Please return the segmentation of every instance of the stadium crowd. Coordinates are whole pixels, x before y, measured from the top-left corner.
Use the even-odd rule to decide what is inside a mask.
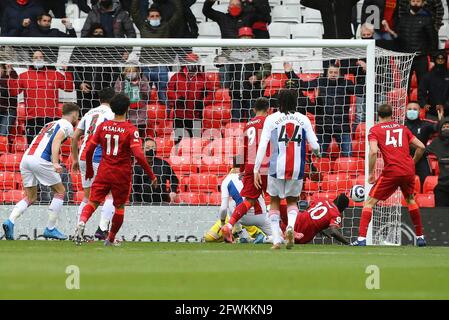
[[[199,55],[190,51],[179,54],[185,63],[179,70],[162,64],[140,67],[125,49],[116,49],[126,67],[93,67],[80,64],[79,56],[88,61],[96,57],[85,48],[74,48],[68,67],[58,70],[44,63],[54,62],[58,53],[38,49],[31,51],[29,70],[19,73],[10,65],[0,65],[0,154],[22,153],[44,125],[61,116],[59,91],[76,92],[76,99],[82,114],[99,105],[98,92],[109,87],[126,94],[131,100],[130,119],[146,139],[145,146],[148,160],[161,168],[154,173],[162,180],[161,190],[151,190],[149,183],[142,180],[142,169],[137,167],[131,202],[189,202],[192,191],[206,192],[210,195],[197,203],[218,203],[217,194],[219,183],[215,175],[225,173],[227,169],[207,167],[205,171],[198,165],[170,164],[167,151],[176,143],[179,151],[186,142],[195,143],[195,123],[202,122],[203,129],[228,130],[238,128],[252,117],[252,105],[258,97],[269,96],[271,107],[277,108],[277,92],[282,86],[295,90],[298,97],[298,110],[310,117],[313,121],[325,159],[310,168],[311,172],[321,170],[337,179],[338,167],[356,171],[344,173],[354,179],[362,179],[363,167],[351,166],[364,157],[365,85],[366,61],[359,59],[323,61],[324,74],[305,74],[284,62],[284,73],[276,73],[269,62],[267,50],[229,49],[216,56],[214,62],[218,72],[205,72]],[[449,31],[449,23],[442,0],[362,0],[360,22],[357,18],[358,0],[297,0],[295,4],[319,11],[323,27],[322,39],[374,39],[379,47],[401,52],[415,53],[410,79],[405,123],[428,148],[426,155],[416,166],[422,203],[429,206],[449,206],[449,141],[447,124],[449,120],[449,66],[448,62],[449,34],[441,34],[440,29]],[[221,38],[270,39],[273,5],[269,0],[232,0],[219,2],[227,5],[227,12],[219,11],[216,0],[203,0],[202,11],[193,13],[192,7],[198,0],[119,0],[74,1],[7,0],[0,2],[1,36],[10,37],[163,38],[196,38],[200,35],[198,21],[207,19],[218,25]],[[76,31],[73,18],[66,16],[69,6],[76,6],[87,15],[82,26]],[[332,190],[310,179],[305,188],[310,194]],[[168,143],[172,129],[184,129],[188,134]],[[67,184],[68,190],[79,191],[73,178],[69,177]],[[202,173],[212,172],[215,176],[204,183]],[[60,19],[62,27],[52,27],[52,19]],[[6,165],[1,178],[9,177]],[[193,177],[201,180],[192,186]],[[448,40],[445,49],[441,40]],[[23,102],[17,98],[23,92]],[[70,176],[69,169],[64,174]]]

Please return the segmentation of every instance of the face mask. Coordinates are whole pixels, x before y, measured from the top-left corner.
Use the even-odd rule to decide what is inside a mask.
[[[445,129],[441,130],[441,138],[445,139],[449,139],[449,129]]]
[[[155,19],[153,20],[149,20],[149,24],[153,27],[159,27],[160,25],[160,21],[161,23],[160,19]]]
[[[125,77],[130,80],[134,80],[136,79],[138,74],[136,73],[138,72],[131,72],[126,74],[125,73]]]
[[[413,121],[417,119],[418,119],[419,114],[418,110],[407,110],[406,116],[407,114],[407,119]]]
[[[17,4],[24,6],[24,5],[28,4],[28,0],[17,0],[17,2],[16,0]]]
[[[40,26],[39,27],[42,31],[46,31],[50,30],[50,26],[46,27]]]
[[[242,9],[240,7],[236,6],[233,6],[229,7],[229,12],[231,16],[236,17],[240,15],[242,11]]]
[[[423,7],[419,6],[411,6],[410,8],[414,13],[418,13],[421,9]]]
[[[153,149],[149,149],[151,150],[147,150],[145,154],[147,158],[149,158],[153,159],[155,155],[155,150]]]
[[[33,62],[33,64],[34,68],[38,70],[43,68],[44,66],[44,62],[40,60],[37,60]]]

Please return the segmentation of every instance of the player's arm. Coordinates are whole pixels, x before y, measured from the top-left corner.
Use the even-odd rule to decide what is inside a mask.
[[[374,172],[377,159],[377,155],[379,150],[378,146],[378,142],[375,140],[370,140],[369,143],[369,149],[370,147],[369,154],[369,177],[368,182],[372,185],[375,181],[375,177]]]
[[[65,134],[63,130],[59,130],[56,134],[53,140],[52,145],[52,155],[51,160],[56,172],[58,173],[62,173],[63,169],[61,165],[59,163],[59,154],[62,143],[65,139],[66,138]]]
[[[425,150],[425,146],[418,138],[414,137],[413,138],[410,142],[410,145],[414,147],[415,149],[415,151],[413,159],[415,164],[421,159],[424,154]]]
[[[80,139],[83,134],[83,131],[78,128],[75,131],[71,141],[71,145],[72,165],[72,171],[75,172],[79,172],[79,152],[78,148],[79,142]]]
[[[342,234],[337,226],[330,226],[328,230],[327,229],[327,234],[331,237],[342,243],[346,245],[349,245],[350,243]]]
[[[320,147],[318,143],[318,139],[314,131],[310,121],[307,117],[305,123],[305,128],[307,140],[309,144],[312,148],[313,153],[319,158],[321,158]]]
[[[262,180],[259,171],[266,153],[267,148],[271,137],[271,125],[267,119],[264,124],[262,132],[260,139],[256,157],[254,167],[254,184],[256,188],[260,189],[262,186]]]

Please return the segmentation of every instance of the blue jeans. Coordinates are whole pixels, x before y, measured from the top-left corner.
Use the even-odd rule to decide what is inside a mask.
[[[0,114],[0,134],[1,136],[5,136],[9,135],[9,131],[15,122],[16,118],[16,110],[8,110],[8,114]]]
[[[333,138],[335,138],[336,142],[340,145],[341,157],[352,157],[352,142],[350,133],[323,133],[321,134],[317,134],[319,144],[321,145],[321,149],[323,156],[327,156],[327,151]]]
[[[156,85],[158,92],[158,98],[159,102],[165,104],[166,106],[168,105],[167,100],[167,85],[169,80],[168,77],[169,68],[166,66],[157,66],[153,67],[147,67],[142,70],[144,74],[150,81]]]

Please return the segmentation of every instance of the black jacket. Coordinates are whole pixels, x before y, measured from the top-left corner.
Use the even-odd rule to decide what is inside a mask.
[[[415,52],[427,55],[438,49],[438,33],[434,28],[432,18],[426,10],[423,9],[416,14],[417,15],[407,14],[401,17],[397,26],[398,42],[399,47],[402,52],[408,52],[413,53]]]
[[[431,106],[429,113],[435,116],[437,115],[435,105],[444,105],[449,102],[449,69],[438,70],[434,68],[425,75],[420,83],[419,82],[418,98],[420,106],[423,107],[428,104]]]
[[[424,9],[428,11],[431,15],[433,20],[435,30],[439,30],[439,29],[443,24],[442,20],[444,16],[444,7],[441,0],[426,0],[424,5]],[[401,18],[409,13],[410,9],[410,0],[397,0],[399,3],[399,17]]]
[[[11,96],[10,94],[8,82],[9,79],[17,79],[18,77],[16,71],[12,70],[11,74],[8,77],[5,73],[0,79],[0,114],[5,114],[7,115],[9,110],[15,110],[17,106],[17,96]]]
[[[353,37],[353,31],[351,26],[352,18],[352,9],[358,2],[358,0],[301,0],[301,5],[320,11],[323,23],[324,30],[323,39],[349,39]]]
[[[252,9],[251,13],[252,13],[253,24],[252,26],[255,39],[269,39],[270,37],[268,29],[268,26],[271,22],[271,9],[268,0],[253,0],[250,4],[248,1],[244,2],[245,6],[249,7],[248,9]]]
[[[431,137],[436,131],[437,133],[438,126],[436,122],[434,122],[426,120],[422,120],[418,118],[417,120],[411,121],[407,119],[405,122],[405,125],[413,134],[416,137],[426,146]],[[410,152],[413,157],[415,150],[416,149],[410,148]]]
[[[433,140],[431,144],[425,149],[430,153],[435,154],[438,160],[440,173],[439,174],[438,183],[440,186],[444,186],[449,188],[449,140],[443,139],[439,136]],[[441,132],[441,128],[443,124],[449,122],[449,117],[445,117],[439,124],[439,132]]]
[[[9,1],[9,3],[5,6],[2,18],[1,31],[1,36],[10,36],[15,37],[20,36],[23,30],[22,22],[25,18],[29,18],[32,20],[32,24],[36,24],[36,18],[45,11],[43,8],[37,1],[30,1],[27,5],[23,6],[18,5],[15,1]]]
[[[316,123],[324,126],[326,132],[343,133],[350,133],[350,121],[349,116],[350,100],[350,96],[355,94],[355,88],[353,83],[344,79],[342,76],[336,80],[329,80],[326,78],[322,78],[318,79],[318,84],[319,92],[317,97],[316,118]]]
[[[45,30],[41,28],[37,25],[32,25],[28,28],[24,28],[21,34],[22,37],[71,37],[76,38],[77,36],[76,32],[74,28],[70,29],[66,29],[66,33],[63,32],[56,28],[51,28],[47,30]]]
[[[381,24],[384,17],[384,11],[386,0],[365,0],[362,7],[361,24],[367,22],[373,24],[376,30],[383,29]],[[393,28],[395,27],[398,21],[399,11],[399,4],[397,2],[393,17],[394,26],[389,26]],[[375,12],[371,10],[370,6],[376,6],[379,10],[379,18],[377,21],[376,19],[372,20],[372,17],[375,17]]]
[[[213,9],[214,2],[209,0],[205,0],[202,11],[206,18],[215,21],[219,25],[221,33],[221,38],[238,38],[238,29],[245,26],[252,27],[254,21],[254,17],[252,11],[248,11],[247,6],[243,7],[242,13],[237,17],[232,16],[228,13],[224,13]]]
[[[155,157],[152,166],[153,171],[158,181],[158,187],[154,189],[152,188],[150,179],[139,165],[134,166],[134,170],[131,197],[130,201],[140,203],[153,203],[170,202],[169,193],[172,192],[177,192],[179,180],[168,162],[162,159]],[[170,189],[167,189],[166,184],[168,181],[170,185]]]

